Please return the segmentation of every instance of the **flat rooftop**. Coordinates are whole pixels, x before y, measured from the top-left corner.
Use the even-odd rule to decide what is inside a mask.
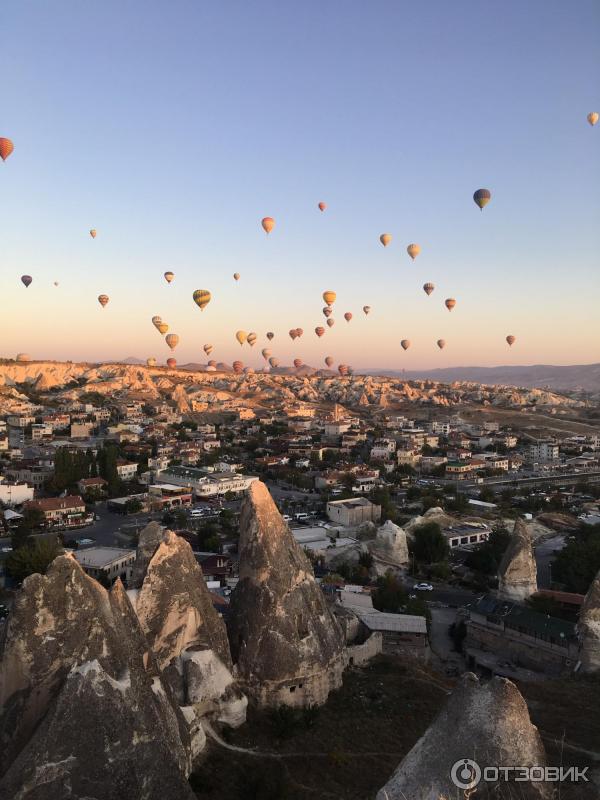
[[[113,564],[114,562],[122,560],[128,557],[136,555],[136,551],[132,549],[105,547],[94,547],[79,551],[75,551],[73,555],[81,565],[99,569],[105,568]]]

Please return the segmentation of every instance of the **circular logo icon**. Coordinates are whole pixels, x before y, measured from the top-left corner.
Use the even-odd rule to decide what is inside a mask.
[[[461,789],[469,789],[477,786],[481,779],[481,769],[475,761],[466,758],[456,761],[453,765],[451,771],[451,778],[454,785]]]

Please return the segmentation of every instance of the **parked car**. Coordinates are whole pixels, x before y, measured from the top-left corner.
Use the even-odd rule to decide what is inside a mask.
[[[428,583],[423,582],[421,583],[415,584],[413,588],[416,591],[433,591],[433,587],[432,585]]]

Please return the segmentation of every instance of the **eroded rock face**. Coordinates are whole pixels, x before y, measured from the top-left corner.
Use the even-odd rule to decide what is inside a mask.
[[[600,672],[600,574],[598,572],[587,593],[578,619],[577,628],[580,641],[580,653],[579,657],[581,662],[580,671],[586,673]]]
[[[132,577],[129,583],[129,587],[133,589],[140,589],[150,561],[163,539],[165,528],[156,522],[151,522],[140,532],[136,553],[136,559],[133,566]]]
[[[260,705],[306,705],[324,703],[331,689],[340,686],[345,662],[344,639],[340,628],[329,610],[322,592],[316,583],[309,561],[295,541],[264,484],[256,481],[251,486],[241,511],[239,548],[240,566],[240,580],[232,596],[230,617],[228,623],[233,659],[248,690]]]
[[[186,776],[190,769],[192,756],[188,730],[168,687],[163,686],[158,668],[140,625],[120,581],[108,591],[87,575],[72,556],[64,555],[55,559],[45,576],[35,574],[25,580],[9,617],[0,655],[0,707],[1,773],[10,770],[0,787],[17,786],[19,778],[27,782],[31,792],[49,776],[31,771],[38,764],[52,764],[59,744],[47,737],[54,736],[52,719],[62,701],[65,719],[68,713],[65,697],[70,698],[72,721],[81,740],[93,738],[96,734],[88,728],[87,709],[81,703],[83,694],[87,698],[87,680],[71,682],[67,688],[71,675],[88,676],[81,665],[92,664],[104,687],[115,682],[128,688],[127,698],[138,708],[144,707],[147,723],[154,736],[165,744],[171,755],[165,767]],[[123,746],[122,764],[130,757],[118,727],[107,728],[106,748]],[[29,761],[23,754],[31,748],[30,758],[47,758],[46,762]],[[152,786],[155,774],[149,773],[145,779]],[[36,799],[53,795],[40,793],[30,795]],[[114,768],[115,780],[119,778],[118,763]],[[112,796],[106,793],[91,796],[101,798]]]
[[[537,571],[535,557],[531,538],[526,523],[521,519],[517,519],[510,542],[500,564],[498,574],[498,593],[499,597],[518,602],[524,601],[537,591]]]
[[[390,520],[388,520],[378,528],[375,541],[373,544],[373,549],[393,565],[402,566],[408,564],[409,558],[407,538],[405,531]]]
[[[539,732],[531,722],[525,701],[515,685],[509,680],[497,677],[486,683],[480,683],[475,675],[467,672],[452,694],[445,708],[403,760],[393,775],[377,795],[377,800],[448,800],[464,796],[451,779],[451,769],[458,760],[471,759],[481,766],[546,766],[546,756]],[[523,800],[541,800],[551,797],[551,789],[547,783],[517,783],[493,786],[479,783],[476,796],[506,800],[517,797]]]

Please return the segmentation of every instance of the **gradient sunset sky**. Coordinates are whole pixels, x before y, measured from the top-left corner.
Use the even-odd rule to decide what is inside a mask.
[[[5,6],[0,27],[0,135],[12,138],[16,151],[0,168],[0,355],[81,360],[155,356],[161,362],[172,354],[149,320],[158,313],[182,339],[174,355],[180,363],[206,360],[201,345],[214,344],[213,358],[259,366],[261,347],[269,346],[284,364],[296,357],[318,367],[326,355],[359,368],[431,368],[435,366],[599,362],[600,123],[592,129],[585,116],[600,109],[600,7],[595,0],[508,0],[502,3],[439,0],[230,2],[194,0],[104,0],[100,2],[25,0]],[[335,326],[318,340],[313,328],[323,324],[323,290],[336,290]],[[214,300],[202,314],[191,301],[196,288],[210,289]],[[259,333],[257,346],[240,348],[233,335],[238,328]],[[471,196],[481,186],[492,190],[492,202],[480,213]],[[267,238],[259,222],[266,215],[276,218],[276,229]],[[420,242],[422,253],[413,263],[405,251],[409,242]],[[305,336],[292,344],[286,331],[302,326]],[[458,300],[452,314],[442,304],[450,295]],[[420,288],[428,280],[437,286],[430,298]],[[394,235],[387,249],[378,242],[382,232]],[[111,296],[106,310],[96,302],[100,292]],[[19,281],[23,272],[34,276],[28,290]],[[177,276],[170,286],[161,277],[170,268]],[[504,343],[507,333],[518,337],[512,350]],[[413,342],[407,353],[399,347],[405,337]],[[277,335],[270,346],[264,336],[269,329]],[[448,343],[442,352],[434,344],[441,337]]]

